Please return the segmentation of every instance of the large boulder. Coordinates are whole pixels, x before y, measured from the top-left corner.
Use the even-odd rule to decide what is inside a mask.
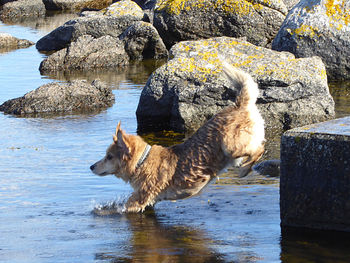
[[[82,70],[97,68],[114,68],[124,66],[129,63],[129,58],[124,49],[124,43],[115,37],[109,36],[103,36],[99,38],[94,38],[89,35],[83,35],[74,42],[71,43],[68,48],[65,48],[56,52],[44,59],[40,65],[39,69],[41,73],[44,73],[52,71]]]
[[[275,50],[292,52],[297,57],[302,57],[317,56],[321,57],[326,66],[328,78],[332,80],[350,79],[350,48],[350,1],[344,0],[339,1],[321,0],[303,0],[291,10],[273,42],[272,47]]]
[[[286,52],[278,52],[253,45],[246,41],[227,37],[220,37],[206,40],[181,42],[173,47],[170,51],[172,59],[153,73],[147,82],[142,92],[137,110],[138,127],[140,131],[155,127],[158,122],[161,129],[168,128],[179,131],[191,132],[199,127],[209,118],[226,106],[234,104],[236,97],[237,91],[221,73],[221,60],[225,60],[237,67],[251,74],[259,85],[260,93],[258,100],[258,106],[265,120],[267,126],[282,129],[287,129],[305,124],[327,119],[334,116],[334,102],[329,92],[325,68],[320,58],[316,57],[297,59],[291,54]]]
[[[272,0],[268,1],[260,0],[194,0],[183,0],[177,1],[169,0],[159,1],[154,11],[154,24],[168,47],[170,47],[176,43],[183,40],[193,40],[218,36],[247,37],[247,40],[254,44],[261,46],[266,46],[271,43],[278,31],[288,11],[282,0]]]
[[[37,42],[36,47],[39,51],[50,51],[59,50],[67,47],[72,42],[76,41],[80,36],[87,35],[97,38],[107,35],[117,37],[121,34],[131,25],[136,21],[140,20],[133,16],[118,16],[120,17],[104,15],[102,14],[97,15],[81,17],[69,21],[54,30],[47,35],[42,38]]]
[[[17,1],[5,1],[3,5],[1,6],[0,7],[0,19],[5,20],[13,20],[22,17],[35,17],[44,16],[46,12],[45,6],[42,1],[43,0],[19,0]]]
[[[66,84],[50,83],[42,86],[37,89],[26,94],[22,97],[9,100],[0,105],[0,111],[10,114],[20,115],[42,113],[81,111],[89,111],[110,106],[114,103],[114,95],[109,87],[108,87],[99,80],[95,80],[90,84],[85,81],[79,80],[75,80]]]
[[[0,53],[3,51],[7,51],[20,48],[25,48],[35,44],[34,43],[34,42],[24,39],[19,39],[10,35],[11,34],[4,33],[0,33]]]

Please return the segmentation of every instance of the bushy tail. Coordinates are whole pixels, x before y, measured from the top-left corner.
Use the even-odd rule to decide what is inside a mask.
[[[257,98],[259,94],[258,86],[249,74],[241,70],[234,67],[228,63],[224,61],[222,64],[223,68],[223,71],[234,86],[240,90],[239,94],[236,99],[236,103],[237,107],[248,107],[252,105],[255,105]]]

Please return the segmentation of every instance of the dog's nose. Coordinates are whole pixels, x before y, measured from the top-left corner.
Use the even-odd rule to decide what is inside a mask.
[[[93,171],[95,167],[95,165],[91,165],[90,167],[90,171],[91,169]]]

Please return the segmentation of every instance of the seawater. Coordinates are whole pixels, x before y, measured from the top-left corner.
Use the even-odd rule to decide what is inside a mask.
[[[110,143],[117,123],[121,121],[123,130],[136,135],[137,126],[135,113],[141,91],[152,71],[157,67],[157,63],[150,62],[134,64],[127,68],[118,70],[43,76],[38,71],[39,64],[46,55],[41,54],[33,47],[0,53],[0,104],[9,99],[21,96],[27,92],[51,81],[65,81],[76,78],[89,79],[100,78],[112,87],[116,100],[113,106],[100,112],[81,114],[69,114],[47,117],[29,118],[17,117],[0,113],[0,262],[290,262],[316,262],[320,258],[325,262],[346,262],[350,255],[347,249],[335,240],[331,243],[324,239],[316,239],[301,235],[282,234],[279,224],[279,183],[243,185],[217,183],[209,186],[202,195],[177,202],[160,202],[154,209],[141,214],[123,214],[123,205],[131,191],[131,187],[113,176],[99,177],[89,172],[89,166],[101,158]],[[17,37],[35,41],[70,18],[75,14],[61,14],[34,21],[12,25],[0,23],[0,31],[9,33]],[[175,143],[173,133],[164,133],[160,140],[156,134],[145,135],[149,140],[166,144]]]

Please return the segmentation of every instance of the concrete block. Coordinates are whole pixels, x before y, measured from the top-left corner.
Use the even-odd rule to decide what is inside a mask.
[[[343,118],[306,126],[290,130],[284,133],[281,140],[281,167],[280,190],[280,202],[281,224],[283,226],[303,227],[317,229],[346,231],[350,233],[350,116]]]

